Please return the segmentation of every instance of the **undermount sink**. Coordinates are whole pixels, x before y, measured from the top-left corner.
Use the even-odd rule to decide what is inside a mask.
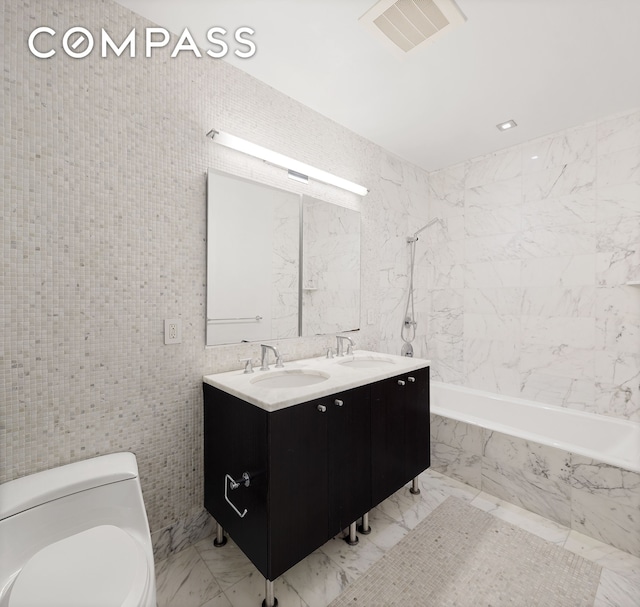
[[[368,369],[384,367],[395,364],[394,361],[385,358],[369,357],[359,357],[339,362],[337,363],[347,367],[358,368],[370,368]]]
[[[329,378],[329,374],[317,371],[290,370],[290,371],[273,372],[268,375],[255,377],[250,382],[260,388],[292,388],[309,386],[323,382]]]

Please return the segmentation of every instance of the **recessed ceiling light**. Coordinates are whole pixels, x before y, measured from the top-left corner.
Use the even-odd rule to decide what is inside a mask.
[[[496,125],[499,130],[503,131],[508,130],[517,126],[517,124],[513,119]]]
[[[532,158],[530,159],[535,160],[539,158],[539,156],[538,155],[534,155],[530,157]]]

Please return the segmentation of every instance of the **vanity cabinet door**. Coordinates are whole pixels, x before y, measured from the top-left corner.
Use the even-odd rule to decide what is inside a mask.
[[[348,526],[372,507],[371,482],[371,412],[369,398],[369,386],[363,386],[325,398],[328,410],[328,442],[327,446],[328,464],[329,520],[329,536],[332,537]]]
[[[414,371],[379,382],[371,386],[372,444],[372,481],[373,503],[378,504],[430,466],[429,441],[429,369],[425,368]]]
[[[277,577],[349,525],[372,507],[371,484],[371,422],[368,385],[359,388],[317,399],[269,414],[269,516],[271,537],[270,548],[270,579]]]
[[[327,399],[318,399],[269,413],[269,504],[270,564],[268,578],[273,580],[324,543],[328,538],[328,493],[327,436],[329,409],[326,404]]]
[[[377,505],[404,485],[405,453],[405,423],[404,392],[398,384],[399,378],[391,378],[371,385],[372,452],[372,485],[373,503]]]
[[[429,367],[411,372],[407,374],[407,382],[404,387],[405,397],[405,477],[409,480],[417,476],[430,466],[430,437],[429,392]]]

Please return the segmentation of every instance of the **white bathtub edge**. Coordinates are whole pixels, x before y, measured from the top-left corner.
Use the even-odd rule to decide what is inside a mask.
[[[553,440],[546,436],[481,418],[475,416],[454,411],[436,405],[430,407],[430,412],[435,415],[451,419],[541,444],[566,451],[636,473],[640,473],[640,460],[636,462],[611,455],[605,454],[566,442]],[[432,381],[430,385],[443,390],[471,394],[479,397],[493,399],[539,409],[544,409],[578,419],[582,418],[592,420],[605,421],[614,425],[636,428],[640,436],[640,423],[630,421],[557,406],[549,405],[516,397],[512,397],[441,382]]]

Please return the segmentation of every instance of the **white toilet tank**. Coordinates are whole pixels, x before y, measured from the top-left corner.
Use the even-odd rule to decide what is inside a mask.
[[[156,607],[156,596],[153,554],[148,523],[141,490],[135,456],[131,453],[117,453],[71,464],[11,481],[0,486],[0,607]]]

